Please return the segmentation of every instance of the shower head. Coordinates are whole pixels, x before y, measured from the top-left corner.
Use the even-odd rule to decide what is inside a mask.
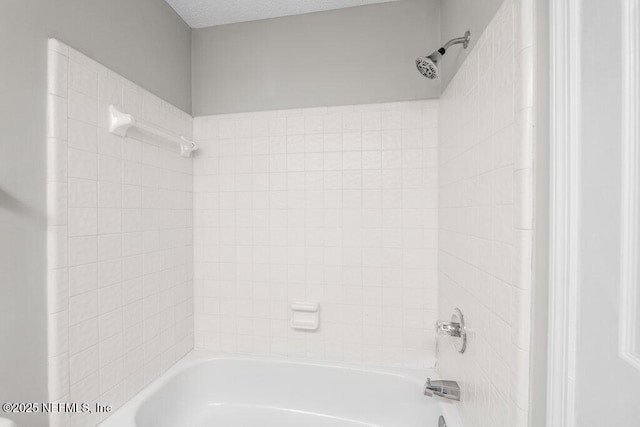
[[[445,49],[441,48],[428,56],[421,56],[416,59],[416,66],[419,72],[424,76],[429,79],[439,79],[439,73],[438,64],[442,56],[445,52]]]
[[[416,59],[416,66],[419,72],[428,79],[439,79],[439,73],[438,64],[442,57],[450,46],[457,44],[462,44],[465,49],[467,48],[470,40],[470,31],[466,31],[463,37],[453,39],[449,41],[442,47],[428,56],[421,56]]]

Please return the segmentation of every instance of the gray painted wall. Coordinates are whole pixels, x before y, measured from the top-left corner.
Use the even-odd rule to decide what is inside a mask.
[[[466,50],[459,45],[453,46],[446,54],[440,65],[442,76],[442,90],[444,90],[466,58],[489,23],[494,16],[504,0],[443,0],[441,4],[440,17],[440,39],[443,44],[450,39],[463,36],[467,29],[471,31],[471,42]]]
[[[195,115],[319,106],[437,98],[440,93],[440,83],[425,79],[415,70],[415,57],[438,48],[439,40],[439,0],[407,0],[396,2],[199,29],[193,31],[193,110]]]
[[[45,276],[45,140],[47,38],[53,36],[82,51],[180,108],[190,111],[190,29],[163,0],[1,0],[0,5],[0,159],[0,402],[46,402],[46,301]],[[27,415],[16,419],[21,426],[38,427],[47,425],[43,416]]]

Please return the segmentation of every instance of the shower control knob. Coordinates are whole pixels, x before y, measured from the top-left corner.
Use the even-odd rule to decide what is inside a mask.
[[[440,335],[446,335],[454,337],[461,337],[461,331],[460,324],[455,322],[449,322],[437,321],[436,324],[436,332]]]
[[[435,325],[435,329],[438,336],[447,336],[453,338],[455,347],[460,353],[464,353],[466,349],[467,337],[467,332],[465,327],[464,316],[458,308],[455,308],[453,313],[449,322],[441,321],[437,321]]]

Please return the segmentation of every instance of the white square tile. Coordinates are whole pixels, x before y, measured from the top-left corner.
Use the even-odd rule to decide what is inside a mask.
[[[380,150],[382,146],[382,133],[378,131],[367,131],[362,133],[362,150]]]
[[[71,327],[79,323],[87,320],[96,317],[98,312],[97,297],[97,291],[90,291],[70,297],[69,302],[69,323]]]
[[[68,171],[69,177],[89,179],[95,180],[97,177],[97,159],[95,154],[87,151],[74,149],[75,148],[69,148],[68,152],[69,156],[68,161]]]
[[[68,122],[68,141],[69,147],[76,148],[80,150],[91,152],[96,152],[97,142],[97,129],[95,126],[76,120],[70,120]]]
[[[318,115],[316,116],[305,116],[305,134],[320,134],[324,132],[324,123],[323,116]]]
[[[94,235],[97,233],[97,210],[94,208],[69,208],[68,214],[69,216],[68,231],[70,237]]]
[[[98,286],[102,288],[107,286],[116,284],[122,280],[122,259],[115,259],[113,260],[103,261],[98,264]]]
[[[305,116],[295,116],[293,117],[288,117],[286,120],[286,127],[287,127],[286,131],[288,135],[305,134]]]
[[[358,132],[349,132],[342,135],[342,149],[345,151],[362,151],[362,133]]]
[[[324,130],[325,134],[332,133],[341,133],[343,129],[342,128],[342,116],[338,114],[331,114],[324,116]]]
[[[344,170],[348,170],[361,169],[362,167],[362,152],[345,152],[342,157],[343,167]]]
[[[101,104],[108,104],[118,106],[123,106],[123,87],[119,81],[109,75],[99,74],[98,77],[98,99]]]
[[[88,67],[87,65],[73,61],[69,61],[69,88],[82,93],[90,97],[97,98],[98,92],[97,93],[98,83],[98,75],[95,67]]]
[[[381,129],[382,117],[382,113],[377,111],[372,111],[370,112],[364,112],[362,116],[362,131],[378,131]]]
[[[328,171],[337,170],[341,170],[343,165],[342,162],[342,153],[336,152],[338,153],[324,153],[324,169]]]
[[[126,85],[123,89],[123,105],[125,112],[134,116],[141,116],[143,113],[143,99],[142,95],[139,90],[136,90],[136,88],[126,87]]]
[[[70,90],[68,100],[68,110],[69,118],[81,121],[87,124],[94,125],[98,125],[98,103],[96,98],[74,90]]]
[[[73,208],[82,207],[88,208],[97,207],[97,200],[96,181],[85,179],[73,178],[69,178],[68,188],[69,194],[68,199],[69,207]]]
[[[97,344],[99,335],[98,334],[98,328],[97,317],[85,321],[69,328],[69,352],[71,356],[76,354],[85,349]]]
[[[120,284],[116,284],[110,286],[99,288],[99,313],[103,314],[111,312],[121,307],[122,307],[122,288]]]
[[[127,141],[123,138],[113,134],[105,129],[98,129],[98,141],[97,150],[99,154],[100,154],[117,158],[121,158],[123,150],[123,141]]]
[[[122,256],[122,236],[119,234],[115,234],[111,235],[104,235],[98,236],[98,260],[101,261],[111,259],[118,258]]]
[[[93,263],[90,263],[69,268],[69,295],[72,296],[86,293],[97,288],[97,264]]]
[[[401,111],[382,111],[381,114],[381,130],[393,130],[402,128],[402,115]]]
[[[400,149],[402,146],[402,132],[398,130],[385,130],[381,132],[382,140],[382,150],[391,150]]]
[[[120,159],[114,158],[109,156],[97,155],[97,176],[100,180],[118,183],[122,182],[122,163]]]
[[[97,236],[88,236],[86,237],[73,237],[68,239],[69,251],[69,265],[71,266],[84,264],[97,261]]]
[[[117,183],[99,181],[97,184],[97,206],[101,208],[120,208],[122,205],[122,188],[121,184],[115,184]]]
[[[70,382],[74,384],[97,371],[99,367],[99,361],[98,346],[92,346],[83,351],[75,354],[69,358],[69,362]]]
[[[333,133],[329,134],[325,133],[324,138],[324,152],[337,152],[342,151],[343,137],[342,133]]]

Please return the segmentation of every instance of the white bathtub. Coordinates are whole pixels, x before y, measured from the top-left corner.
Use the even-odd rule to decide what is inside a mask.
[[[183,359],[103,422],[99,427],[327,427],[437,427],[439,417],[444,414],[448,427],[460,427],[452,404],[424,396],[421,389],[429,373],[356,368],[345,366],[262,358],[213,356],[209,353],[194,351]]]

